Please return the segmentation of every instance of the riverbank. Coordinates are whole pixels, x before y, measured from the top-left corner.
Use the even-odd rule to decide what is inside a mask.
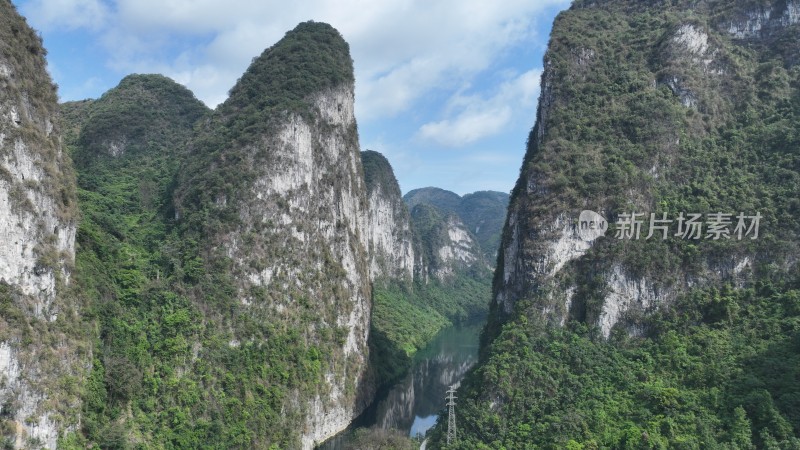
[[[470,368],[477,363],[480,332],[483,326],[483,321],[448,327],[439,332],[427,346],[417,352],[413,358],[411,367],[401,379],[380,391],[376,399],[359,418],[355,420],[349,429],[319,447],[323,450],[340,450],[353,448],[354,439],[365,439],[366,435],[364,430],[377,430],[370,433],[374,444],[391,438],[400,443],[397,436],[422,437],[435,424],[439,414],[444,409],[446,391],[451,385],[458,384]],[[415,449],[420,445],[420,441],[415,439]],[[406,448],[395,443],[393,448]],[[403,445],[409,445],[409,440],[405,438]]]
[[[482,321],[488,313],[488,300],[491,294],[491,273],[481,274],[458,274],[446,284],[433,279],[426,283],[375,285],[373,295],[373,308],[370,343],[371,364],[375,372],[379,387],[390,385],[403,377],[411,367],[414,356],[419,350],[424,348],[445,328],[460,324]]]

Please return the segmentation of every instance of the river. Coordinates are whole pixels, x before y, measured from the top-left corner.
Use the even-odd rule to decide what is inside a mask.
[[[479,336],[483,323],[472,324],[449,327],[440,332],[425,349],[419,351],[415,356],[411,368],[406,376],[394,385],[380,392],[375,400],[362,415],[357,418],[349,429],[332,438],[319,447],[320,450],[346,450],[350,434],[357,428],[372,427],[398,430],[412,436],[422,435],[436,423],[437,416],[444,409],[446,392],[450,385],[459,383],[466,373],[477,361],[478,356]]]

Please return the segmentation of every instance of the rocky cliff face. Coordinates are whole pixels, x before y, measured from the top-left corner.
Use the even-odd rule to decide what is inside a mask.
[[[431,277],[443,283],[451,281],[457,273],[463,273],[473,269],[477,271],[486,270],[487,266],[479,245],[474,237],[456,214],[452,213],[444,213],[435,207],[427,203],[419,203],[411,210],[411,217],[418,244],[420,259],[418,275],[425,283]]]
[[[355,399],[345,393],[363,388],[366,369],[367,342],[370,318],[370,295],[366,230],[359,227],[364,214],[364,186],[360,178],[360,163],[353,111],[353,87],[345,85],[314,95],[311,99],[314,108],[311,121],[298,116],[290,117],[275,136],[264,137],[260,145],[273,150],[270,161],[262,166],[268,168],[253,183],[250,200],[238,206],[242,226],[217,238],[234,265],[233,271],[239,275],[238,296],[244,305],[254,308],[264,308],[271,314],[289,319],[298,314],[298,302],[303,298],[314,299],[322,314],[316,318],[317,326],[345,329],[347,334],[339,356],[330,360],[326,375],[327,385],[322,385],[312,402],[302,437],[302,448],[308,448],[342,430],[360,411]],[[290,294],[266,304],[261,303],[252,293],[259,288]],[[253,231],[270,222],[274,230]],[[309,328],[308,333],[313,336],[317,331]],[[251,242],[244,241],[244,237],[253,237]],[[275,253],[285,255],[275,259]],[[259,261],[254,268],[251,261]]]
[[[798,358],[796,332],[751,334],[768,323],[781,330],[798,320],[799,309],[785,299],[797,298],[800,174],[796,128],[800,120],[800,74],[796,64],[798,28],[792,2],[648,2],[612,0],[576,2],[556,19],[545,59],[537,118],[511,200],[494,279],[493,299],[479,365],[462,385],[458,448],[502,447],[511,448],[669,448],[681,446],[759,448],[796,446],[798,417],[791,401],[798,388],[794,366]],[[443,426],[431,438],[433,446],[445,442]],[[792,376],[775,375],[788,369]]]
[[[722,23],[728,23],[727,32],[733,37],[739,39],[762,38],[772,34],[782,34],[787,27],[800,23],[800,4],[796,1],[788,1],[784,2],[767,2],[761,5],[736,5],[735,13],[725,18]]]
[[[378,273],[386,267],[368,255],[369,246],[394,252],[394,231],[385,227],[369,231],[364,228],[370,220],[381,221],[394,213],[378,211],[368,219],[369,202],[364,181],[354,114],[352,65],[347,46],[338,33],[327,24],[303,23],[260,57],[252,65],[189,148],[203,162],[190,166],[177,194],[177,212],[189,227],[196,226],[208,240],[204,247],[207,261],[223,262],[233,276],[234,297],[245,315],[294,329],[310,346],[320,349],[318,383],[310,383],[289,396],[284,407],[301,412],[299,445],[307,449],[344,429],[361,410],[371,394],[367,371],[367,342],[370,320],[370,266]],[[301,87],[291,83],[282,72],[303,68]],[[238,135],[234,142],[217,141],[218,136]]]
[[[367,222],[364,228],[367,232],[368,252],[370,256],[370,272],[372,280],[388,279],[407,282],[412,280],[415,272],[415,253],[409,213],[403,201],[400,189],[388,160],[382,154],[372,151],[364,151],[361,155],[368,197]]]
[[[76,405],[76,395],[52,390],[65,376],[78,376],[80,363],[72,337],[64,335],[62,327],[75,322],[77,305],[65,298],[74,262],[76,224],[74,180],[68,156],[64,154],[59,130],[55,89],[47,74],[41,41],[8,2],[0,2],[0,142],[0,312],[0,438],[7,448],[54,448],[61,431],[77,420],[60,415]]]
[[[377,152],[367,151],[362,154],[369,201],[367,229],[373,279],[384,278],[395,281],[409,281],[413,279],[425,283],[432,277],[440,282],[451,282],[457,273],[463,273],[470,270],[485,271],[488,261],[475,233],[483,232],[482,236],[499,233],[500,224],[496,222],[496,216],[502,216],[505,211],[503,201],[505,194],[492,192],[480,192],[462,197],[452,192],[437,188],[414,189],[401,198],[400,190],[388,161]],[[471,226],[464,223],[463,217],[469,218]]]
[[[464,224],[469,232],[479,244],[485,260],[491,265],[495,263],[501,234],[508,205],[509,195],[503,192],[489,191],[479,191],[462,196],[439,188],[427,187],[410,191],[404,196],[404,200],[411,210],[418,204],[426,203],[433,206],[444,214],[455,214]]]
[[[618,44],[600,32],[584,38],[558,31],[593,14],[605,17],[621,29],[633,30],[637,26],[608,11],[618,8],[640,15],[642,6],[620,1],[620,5],[596,9],[580,3],[558,20],[545,63],[539,110],[520,178],[514,190],[495,279],[494,317],[508,317],[521,299],[533,299],[553,322],[562,324],[571,317],[598,325],[607,338],[616,323],[625,322],[631,333],[638,329],[635,319],[669,303],[692,287],[727,283],[741,287],[760,257],[757,243],[704,242],[705,235],[687,251],[687,238],[670,243],[647,241],[650,213],[669,214],[673,228],[680,212],[705,214],[724,209],[735,217],[745,205],[753,216],[760,207],[752,200],[737,204],[727,193],[713,201],[706,193],[695,199],[688,192],[686,173],[698,170],[688,166],[701,153],[698,148],[712,141],[734,153],[740,144],[715,137],[721,128],[731,126],[736,110],[751,102],[752,86],[768,78],[756,55],[749,55],[754,64],[744,67],[733,61],[744,40],[767,45],[767,37],[795,33],[794,4],[777,2],[752,11],[741,6],[712,3],[701,9],[715,20],[707,22],[677,15],[656,31],[651,42],[631,55],[632,79],[621,81],[608,71],[616,55],[609,49]],[[593,107],[576,107],[569,99],[578,94],[588,98],[602,98],[588,88],[621,82],[635,86],[638,96],[624,113],[598,113],[602,120],[621,120],[617,128],[589,118]],[[581,210],[594,210],[606,217],[612,229],[600,240],[581,238],[579,216]],[[616,239],[614,225],[626,211],[644,213],[643,234],[637,239]],[[579,125],[610,134],[593,143],[586,137],[567,138],[567,133]],[[786,71],[795,62],[776,46],[766,47],[764,59],[780,58],[778,71]],[[649,262],[659,251],[669,255],[655,267],[636,261],[641,257]],[[728,173],[713,162],[703,165],[712,173]],[[599,273],[604,281],[588,289],[588,279]],[[671,99],[662,96],[666,89],[681,108],[665,108]],[[628,159],[631,165],[620,172],[618,158]],[[646,119],[636,120],[637,112],[649,111]],[[578,164],[566,165],[567,158],[580,158]],[[792,264],[785,251],[778,258]],[[761,169],[749,166],[745,169],[761,174]],[[652,109],[661,102],[665,107],[659,111]],[[727,182],[721,177],[715,190]],[[730,183],[742,183],[732,175]],[[671,229],[669,240],[677,230]]]

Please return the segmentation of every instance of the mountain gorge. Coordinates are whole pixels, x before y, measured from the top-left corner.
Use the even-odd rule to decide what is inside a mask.
[[[413,448],[407,429],[426,430],[439,417],[424,446],[436,449],[800,449],[800,27],[799,0],[599,0],[577,0],[557,17],[544,59],[538,110],[512,195],[488,190],[462,195],[432,186],[403,193],[388,158],[360,147],[354,103],[355,72],[349,46],[337,30],[323,22],[302,22],[254,59],[219,106],[209,110],[189,89],[162,75],[132,74],[99,98],[58,104],[57,88],[48,76],[42,40],[8,0],[0,0],[0,449],[313,449],[324,442],[368,448]],[[457,385],[457,438],[450,443],[441,403],[447,388]],[[377,428],[352,431],[370,413]]]
[[[537,118],[511,200],[493,284],[493,299],[479,366],[461,388],[460,443],[446,448],[797,448],[800,420],[797,414],[798,308],[798,207],[800,172],[797,133],[800,81],[796,55],[799,28],[796,2],[676,2],[655,4],[623,1],[576,2],[556,19],[545,59]],[[600,213],[610,225],[604,236],[585,234],[584,209]],[[432,445],[444,445],[444,424],[434,434]],[[702,229],[686,232],[692,214]],[[714,229],[715,217],[724,221]]]
[[[345,428],[371,401],[376,389],[407,371],[410,357],[446,325],[485,314],[489,303],[489,268],[474,237],[457,218],[437,215],[426,218],[424,234],[405,204],[388,160],[375,151],[360,152],[353,103],[353,71],[347,43],[335,29],[323,23],[304,22],[254,60],[219,107],[209,110],[188,89],[161,75],[130,75],[98,99],[56,104],[56,90],[46,75],[42,43],[8,2],[3,6],[2,102],[5,200],[0,295],[3,314],[0,320],[0,431],[6,448],[311,448]]]
[[[410,211],[404,200],[390,164],[385,157],[375,151],[364,151],[362,157],[365,178],[369,195],[369,215],[373,272],[373,314],[371,324],[371,357],[379,385],[386,385],[398,379],[409,369],[415,353],[426,346],[440,330],[452,324],[470,322],[481,319],[487,314],[491,280],[490,270],[476,237],[468,231],[458,215],[444,211],[427,202],[416,205]]]

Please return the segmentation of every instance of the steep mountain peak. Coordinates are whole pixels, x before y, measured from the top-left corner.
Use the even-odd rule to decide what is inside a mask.
[[[278,159],[299,157],[297,163],[311,170],[315,164],[326,163],[339,156],[332,148],[320,145],[310,146],[308,141],[300,147],[309,152],[298,155],[286,155],[273,150],[283,145],[265,148],[263,138],[270,136],[284,143],[308,138],[308,128],[326,125],[346,130],[348,146],[358,146],[354,108],[354,83],[353,68],[348,45],[334,28],[324,23],[304,22],[288,33],[281,40],[257,57],[231,90],[229,98],[215,110],[209,120],[203,122],[188,147],[192,157],[180,175],[184,178],[176,195],[178,210],[188,205],[201,208],[211,203],[217,204],[212,210],[230,212],[236,198],[246,192],[245,185],[259,177],[258,168],[253,164],[279,164]],[[281,191],[298,189],[305,179],[287,180],[288,185],[274,187]],[[347,170],[361,171],[355,160],[348,163]],[[347,178],[351,183],[359,183],[360,178]],[[349,156],[359,159],[357,154]]]
[[[224,103],[206,120],[199,122],[188,145],[187,157],[179,174],[175,195],[176,217],[183,232],[197,243],[207,273],[221,274],[230,290],[216,301],[228,303],[219,311],[227,316],[229,307],[253,319],[260,325],[251,329],[232,322],[233,339],[242,342],[273,334],[269,328],[277,322],[303,337],[300,351],[324,355],[312,377],[282,397],[280,407],[298,416],[286,416],[276,430],[296,426],[300,434],[284,445],[293,448],[309,448],[344,428],[364,407],[363,399],[371,396],[366,354],[371,304],[370,264],[366,226],[367,199],[354,112],[354,80],[348,46],[337,31],[327,24],[304,22],[254,60]]]
[[[263,114],[278,111],[306,112],[311,105],[308,101],[310,93],[318,92],[354,82],[353,64],[349,51],[349,46],[338,31],[326,23],[309,21],[301,23],[294,29],[288,32],[281,40],[254,59],[247,70],[231,90],[229,98],[220,108],[224,111],[244,108],[252,112],[258,111]]]
[[[129,153],[137,153],[145,151],[171,152],[176,149],[176,130],[190,130],[198,119],[210,111],[189,89],[162,75],[150,74],[145,75],[135,74],[124,77],[117,86],[107,92],[99,99],[88,104],[72,104],[66,108],[70,113],[86,107],[83,119],[85,123],[81,128],[77,143],[89,152],[74,155],[77,164],[81,165],[86,163],[100,155],[119,157]]]
[[[383,189],[389,191],[393,196],[395,195],[402,200],[402,196],[399,185],[395,176],[391,165],[386,157],[377,151],[370,150],[366,150],[361,152],[362,163],[367,191],[369,195],[377,189]]]

